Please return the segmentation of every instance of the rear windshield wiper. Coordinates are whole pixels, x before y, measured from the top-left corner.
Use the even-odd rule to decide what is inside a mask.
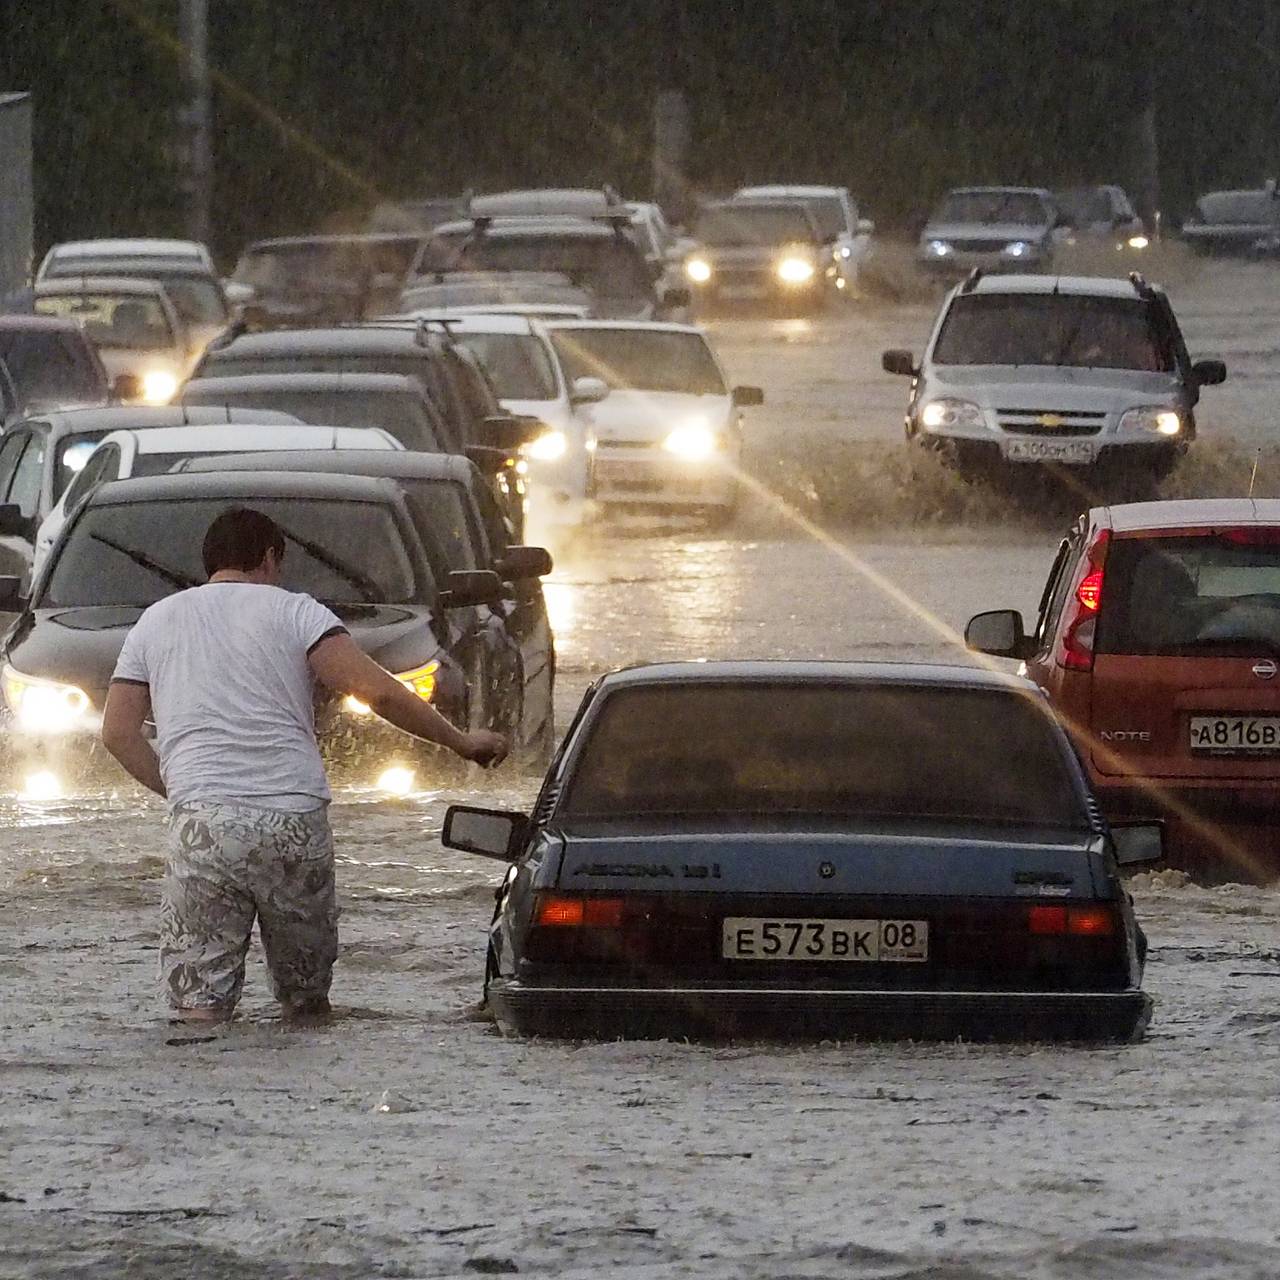
[[[124,556],[141,567],[151,572],[179,590],[187,589],[200,585],[199,581],[165,565],[153,559],[145,553],[118,542],[103,534],[95,532],[89,535],[96,541]]]
[[[313,558],[346,580],[364,594],[365,603],[378,603],[378,597],[384,594],[379,584],[358,568],[349,564],[335,556],[321,545],[294,533],[283,526],[279,526],[283,536],[296,545]]]

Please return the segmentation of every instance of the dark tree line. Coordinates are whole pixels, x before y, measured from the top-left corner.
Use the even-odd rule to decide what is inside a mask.
[[[614,183],[632,194],[650,190],[653,97],[664,86],[685,89],[692,113],[691,181],[705,191],[763,178],[847,182],[884,224],[900,223],[949,184],[972,181],[1136,181],[1141,169],[1138,119],[1148,98],[1154,103],[1162,207],[1176,217],[1204,187],[1256,183],[1280,169],[1280,4],[1265,0],[210,0],[216,111],[215,239],[224,256],[255,235],[354,224],[377,198],[532,184]],[[36,95],[38,217],[42,240],[109,232],[182,230],[177,0],[0,0],[0,84]]]

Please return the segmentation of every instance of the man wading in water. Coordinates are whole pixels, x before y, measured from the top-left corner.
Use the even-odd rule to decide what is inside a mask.
[[[105,705],[102,736],[108,750],[136,780],[170,802],[168,853],[162,897],[161,971],[170,1004],[182,1020],[214,1022],[230,1019],[241,992],[254,915],[284,1018],[320,1018],[329,1012],[328,994],[338,945],[333,842],[326,811],[330,796],[315,735],[313,693],[316,681],[334,693],[355,695],[391,724],[485,766],[501,763],[509,747],[501,734],[461,731],[362,652],[334,613],[309,596],[279,587],[285,542],[277,526],[261,512],[235,507],[214,519],[202,545],[208,583],[170,596],[145,610],[124,644]],[[149,715],[156,725],[154,752],[142,730]]]

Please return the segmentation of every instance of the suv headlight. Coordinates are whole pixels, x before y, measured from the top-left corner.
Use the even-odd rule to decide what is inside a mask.
[[[715,433],[705,425],[697,424],[689,424],[675,429],[669,433],[663,442],[663,449],[686,461],[702,461],[710,457],[716,452],[718,442]]]
[[[1181,434],[1183,424],[1180,414],[1176,411],[1165,406],[1143,406],[1128,410],[1121,417],[1118,428],[1122,432],[1142,432],[1172,437]]]
[[[926,250],[929,256],[939,258],[948,256],[953,252],[953,248],[951,244],[942,240],[935,239],[928,242]]]
[[[78,686],[27,675],[6,664],[0,674],[4,697],[20,730],[30,733],[57,734],[96,727],[97,721],[89,696]]]
[[[146,404],[155,405],[168,404],[179,389],[179,380],[175,373],[169,369],[157,367],[146,370],[142,376],[142,399]]]
[[[815,275],[815,268],[812,262],[805,258],[794,254],[789,254],[779,261],[776,268],[776,272],[780,280],[786,284],[797,285],[807,283]]]
[[[1030,256],[1034,250],[1034,246],[1029,242],[1019,240],[1010,243],[1006,245],[1003,251],[1003,255],[1015,258],[1021,258]]]
[[[713,271],[710,262],[701,257],[692,257],[685,262],[685,273],[694,284],[704,284],[710,281]]]
[[[926,430],[936,430],[971,427],[986,427],[986,420],[982,409],[975,403],[953,398],[944,398],[930,401],[924,405],[919,414],[919,421]]]
[[[524,447],[524,452],[528,457],[539,461],[548,462],[554,461],[564,456],[567,448],[567,439],[563,431],[553,429],[543,433]]]
[[[437,660],[432,660],[423,665],[403,673],[394,673],[396,678],[408,689],[424,701],[431,701],[434,695],[441,663]],[[361,700],[349,694],[344,700],[343,704],[345,711],[358,716],[367,716],[372,714],[371,708]]]

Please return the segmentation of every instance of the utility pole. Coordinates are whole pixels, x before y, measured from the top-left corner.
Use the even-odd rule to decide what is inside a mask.
[[[210,233],[213,165],[212,130],[212,102],[208,57],[208,0],[180,0],[180,39],[186,55],[183,71],[184,101],[178,116],[185,145],[183,152],[185,172],[182,186],[185,197],[187,230],[190,238],[207,243]]]
[[[685,67],[688,26],[684,0],[667,0],[662,6],[662,55],[659,70],[659,89],[654,108],[654,138],[652,187],[653,197],[671,216],[682,221],[687,214],[690,196],[687,171],[687,164],[690,141],[690,118]]]

